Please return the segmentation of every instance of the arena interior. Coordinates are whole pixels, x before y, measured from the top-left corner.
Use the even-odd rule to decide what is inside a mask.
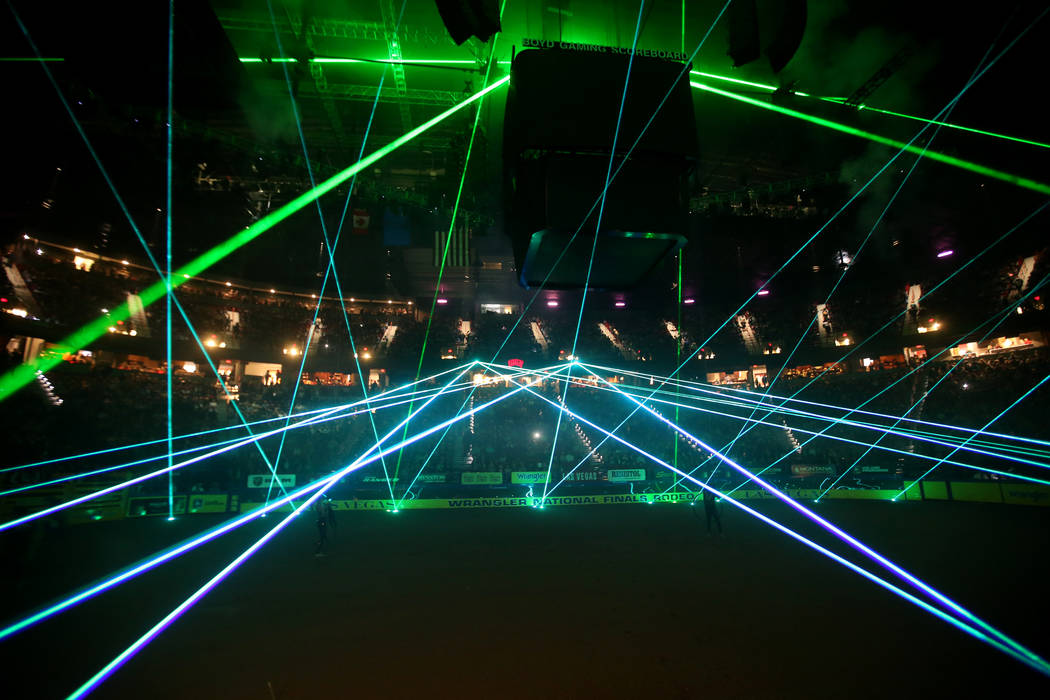
[[[1016,1],[963,9],[956,3],[718,0],[178,0],[133,4],[9,1],[0,12],[6,166],[0,216],[0,422],[0,534],[6,566],[0,597],[0,693],[6,698],[898,698],[1037,697],[1050,691],[1050,348],[1050,129],[1032,82],[1046,68],[1050,7]]]

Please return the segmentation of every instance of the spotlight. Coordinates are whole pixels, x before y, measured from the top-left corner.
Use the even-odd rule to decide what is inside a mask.
[[[939,251],[936,255],[937,258],[944,258],[953,255],[954,251],[950,249]]]
[[[763,289],[757,292],[758,297],[759,296],[766,296],[770,294],[769,290]]]
[[[438,298],[437,300],[437,304],[442,305],[448,304],[448,300],[445,298]]]
[[[683,300],[684,305],[685,304],[690,305],[695,303],[695,300],[692,298],[687,298]]]
[[[548,300],[546,303],[547,306],[551,308],[555,308],[559,306],[559,303],[555,300]]]
[[[626,306],[626,303],[623,301],[615,301],[614,306],[618,308],[622,308]]]

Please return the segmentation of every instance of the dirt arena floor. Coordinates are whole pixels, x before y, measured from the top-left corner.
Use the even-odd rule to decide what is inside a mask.
[[[341,513],[327,557],[315,558],[313,517],[297,520],[95,692],[98,698],[571,698],[954,698],[1050,696],[1050,680],[731,507],[724,509],[725,537],[707,536],[700,506],[642,504],[521,509]],[[822,503],[819,512],[1037,652],[1050,659],[1050,509],[978,503]],[[4,698],[64,698],[276,522],[271,516],[0,644]],[[4,534],[5,566],[0,615],[7,620],[220,521],[213,516],[189,516],[172,523],[156,518]],[[751,503],[823,543],[832,542],[777,504]]]

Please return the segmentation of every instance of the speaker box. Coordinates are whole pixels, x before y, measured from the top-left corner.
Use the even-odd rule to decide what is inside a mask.
[[[612,150],[629,57],[615,50],[586,52],[531,48],[518,54],[513,61],[504,122],[504,174],[505,220],[515,254],[520,283],[525,287],[544,286],[554,289],[579,289],[585,284],[595,234],[599,237],[590,276],[591,289],[627,289],[639,283],[667,254],[686,244],[689,180],[698,159],[698,142],[691,94],[683,64],[644,56],[635,56],[614,155]],[[609,171],[610,155],[616,177],[609,186],[603,205],[599,201]]]

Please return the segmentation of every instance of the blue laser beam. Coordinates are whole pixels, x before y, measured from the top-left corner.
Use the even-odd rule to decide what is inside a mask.
[[[329,486],[353,471],[379,459],[378,453],[367,458],[358,458],[355,462],[330,476],[322,478],[290,495],[259,508],[203,535],[193,539],[118,576],[103,582],[73,597],[22,620],[0,631],[1,640],[53,615],[133,577],[228,531],[252,519],[286,504],[292,500],[314,490],[315,499]],[[508,392],[502,396],[479,406],[458,417],[440,423],[382,451],[389,454],[441,430],[450,424],[467,418],[520,392],[520,388]],[[98,677],[94,687],[118,668],[121,662],[111,667],[107,665],[108,673]],[[403,426],[399,425],[388,433],[387,438]],[[307,507],[312,500],[301,505],[300,509]]]
[[[47,465],[142,447],[165,442],[167,438],[158,438],[149,441],[91,451],[74,455],[33,462],[22,465],[0,469],[0,473]],[[462,366],[458,366],[421,379],[372,396],[370,400],[374,402],[383,397],[389,397],[402,392],[409,387],[424,383],[444,375],[458,370]],[[225,431],[242,429],[243,425],[233,425],[174,436],[177,441]],[[255,426],[285,420],[284,415],[251,422],[247,425]],[[294,414],[295,418],[327,411],[337,407],[331,406],[324,408],[313,409]],[[365,404],[365,400],[339,406],[345,408]],[[413,394],[422,394],[433,390],[418,390]]]
[[[13,494],[84,478],[164,459],[167,453],[148,457],[132,461],[40,482],[34,483],[0,492],[0,496]],[[312,421],[309,427],[389,408],[407,404],[411,401],[419,399],[415,399],[406,398],[401,400],[359,409],[348,413],[326,417]],[[174,455],[179,456],[211,449],[243,440],[239,437],[175,451]],[[471,388],[470,384],[456,388],[443,392],[447,395]],[[335,410],[330,407],[321,411]],[[285,420],[282,417],[274,420]]]
[[[883,437],[888,434],[917,440],[946,447],[958,447],[957,443],[948,442],[924,435],[895,430],[891,427],[827,417],[812,413],[799,411],[778,411],[794,417],[812,419],[850,427],[856,427],[880,433]],[[679,407],[725,417],[757,425],[764,425],[780,428],[779,424],[769,422],[763,418],[756,419],[728,413],[646,396],[643,400],[648,403],[659,403],[673,407]],[[964,448],[975,453],[1046,469],[1050,469],[1050,464],[1003,454],[978,448]],[[955,466],[1013,476],[1024,479],[1029,478],[1023,476],[959,462],[950,462]],[[878,449],[918,458],[932,460],[938,458],[918,453],[913,453],[875,444]],[[874,447],[869,443],[840,436],[819,434],[828,439],[869,447]],[[815,431],[791,425],[793,430],[808,434],[817,434]],[[619,387],[615,390],[594,387],[598,390],[610,392],[621,392],[636,396]],[[1037,479],[1032,480],[1038,483],[1050,483]],[[726,403],[712,400],[705,400],[714,403]],[[590,386],[586,383],[576,382],[583,386]],[[694,474],[698,467],[689,472]],[[580,364],[585,367],[591,367],[584,363]],[[737,405],[743,409],[747,406]]]
[[[926,585],[833,525],[824,521],[827,529],[847,543],[856,542],[855,548],[864,553],[870,552],[869,556],[926,592],[939,600],[943,598],[945,604],[968,621],[964,622],[953,615],[923,601],[869,572],[864,576],[883,586],[982,641],[986,642],[1046,675],[1050,675],[1050,665],[1035,654]],[[841,563],[849,561],[837,555],[831,556],[828,551],[776,522],[712,487],[694,478],[666,462],[565,407],[559,407],[557,403],[526,387],[520,387],[553,406],[660,465],[692,481],[703,490],[709,490],[717,496],[758,518]],[[975,623],[1000,639],[994,639],[974,628]],[[859,573],[867,571],[850,562],[846,566]],[[807,510],[792,499],[782,494],[797,509]],[[726,459],[727,463],[736,465],[732,460]]]
[[[1041,380],[988,422],[985,427],[994,423],[1042,386],[1050,377],[1050,373]],[[930,469],[892,499],[895,500],[935,470],[939,466],[947,461],[947,459],[956,453],[962,447],[956,447],[953,451],[933,465]]]
[[[631,73],[635,50],[642,23],[645,0],[641,0],[629,59],[611,147],[604,186],[601,193],[599,206],[579,311],[570,354],[572,359],[576,357],[577,347],[589,286],[601,228],[607,193],[609,188],[613,165]],[[558,412],[554,436],[552,440],[546,479],[540,505],[545,503],[554,456],[560,431],[563,413]],[[571,365],[565,382],[560,403],[565,404],[571,380]]]
[[[971,622],[978,625],[1007,644],[1037,663],[1045,675],[1050,675],[1050,666],[1034,653],[983,621],[957,603],[830,522],[726,456],[721,454],[702,440],[691,434],[626,393],[620,392],[625,398],[643,408],[681,434],[695,441],[709,451],[717,453],[722,460],[743,475],[757,483],[774,496],[833,535],[874,561]],[[591,373],[598,381],[606,381],[598,375]],[[1050,374],[1034,389],[1050,378]],[[608,385],[616,389],[612,383]]]
[[[875,412],[779,395],[770,395],[770,399],[787,403],[795,403],[826,408],[845,413],[854,413],[892,420],[900,419],[905,422],[1016,441],[1050,446],[1050,441],[1034,438],[1007,434],[973,428]],[[763,393],[726,386],[709,384],[616,368],[590,363],[585,363],[591,368],[653,381],[659,379],[690,390],[695,393],[708,394],[719,396],[725,393],[749,395],[763,397]],[[1050,452],[1038,451],[1037,454],[1050,455]],[[985,323],[970,331],[977,331]],[[1013,302],[1009,308],[1013,308]]]
[[[861,408],[885,393],[891,389],[891,388],[922,368],[937,358],[950,350],[951,346],[950,344],[943,349],[925,360],[925,361],[909,371],[893,382],[860,404],[857,408]],[[810,442],[818,437],[823,436],[825,432],[835,425],[833,424],[825,428],[816,435],[810,438],[799,447],[803,447]],[[790,456],[791,452],[790,452],[783,455],[762,470],[763,472],[774,466]],[[960,340],[973,332],[982,328],[993,320],[994,320],[994,315],[993,318],[988,319],[965,335],[960,337]],[[1009,314],[1011,310],[1015,307],[1017,302],[1010,302],[1012,303],[998,313]],[[817,379],[821,376],[823,376],[823,372],[815,377],[809,382],[798,390],[796,394],[804,390]],[[1011,232],[1018,227],[1015,227],[1009,231],[990,245],[994,245]],[[841,358],[838,362],[841,362],[853,352],[852,351]],[[852,414],[853,410],[851,410],[844,415],[840,420]],[[1046,203],[1036,211],[1040,211],[1047,206],[1050,202]],[[895,320],[907,312],[904,311],[892,320]],[[1029,294],[1034,293],[1034,290],[1030,290]],[[856,346],[858,349],[863,342]],[[745,483],[737,487],[738,488],[742,487]],[[888,322],[884,327],[884,328],[890,324]],[[922,298],[925,298],[925,294]]]
[[[349,466],[334,476],[323,477],[296,491],[204,533],[145,561],[129,570],[110,578],[58,603],[9,625],[0,631],[0,641],[35,624],[157,566],[227,532],[239,527],[255,517],[259,517],[325,485],[330,481],[336,481],[352,471],[379,460],[379,455],[373,453],[377,446],[373,446]],[[379,453],[390,453],[427,436],[458,420],[462,420],[477,412],[508,398],[510,394],[478,407],[462,417],[451,419],[431,429],[415,435],[405,443],[400,443]],[[402,422],[406,422],[424,410],[440,393],[420,406],[417,410]],[[399,424],[384,437],[384,441],[403,426]],[[460,374],[468,370],[463,368]]]

